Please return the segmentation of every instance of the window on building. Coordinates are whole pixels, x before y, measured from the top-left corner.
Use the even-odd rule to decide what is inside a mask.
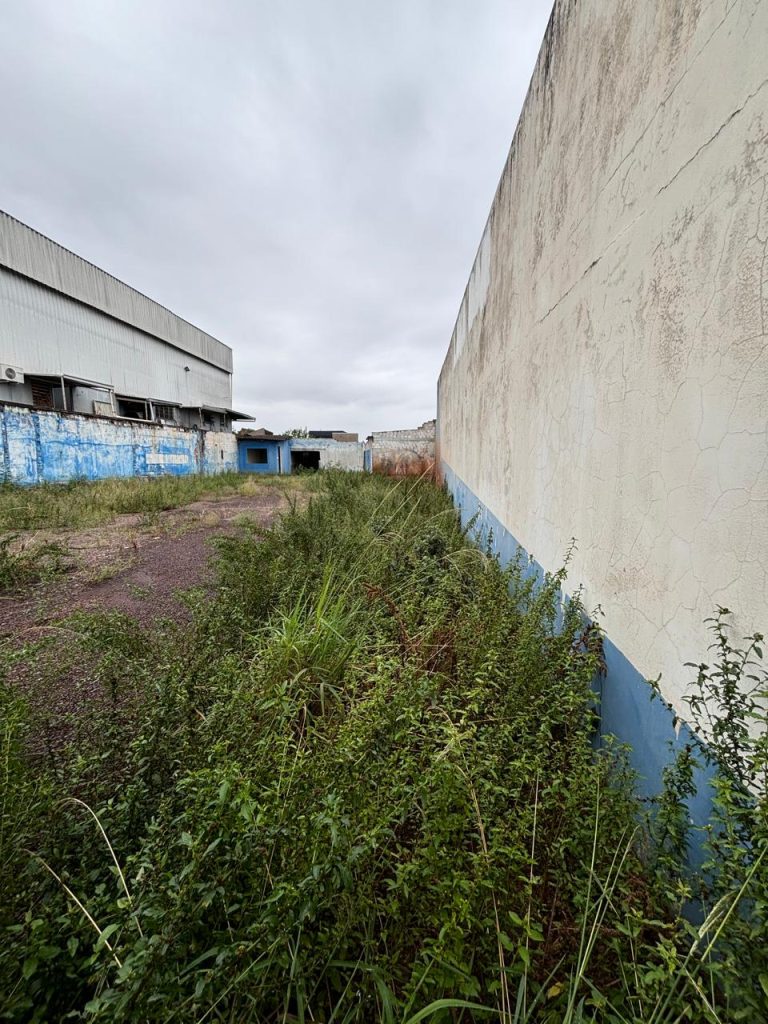
[[[148,403],[144,401],[116,396],[117,412],[119,416],[126,418],[147,420],[149,418]]]
[[[300,449],[291,451],[291,466],[293,471],[301,469],[314,470],[319,469],[320,463],[320,454],[319,450],[313,450]]]
[[[266,448],[248,448],[246,451],[246,462],[249,464],[258,464],[263,465],[268,463],[268,453]]]
[[[156,419],[171,422],[176,422],[176,407],[171,405],[153,404],[154,413]]]
[[[35,407],[45,409],[54,409],[54,400],[53,385],[49,382],[33,378],[30,380],[32,397],[32,403]]]

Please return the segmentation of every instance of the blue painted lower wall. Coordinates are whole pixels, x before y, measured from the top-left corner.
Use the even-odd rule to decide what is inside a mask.
[[[137,421],[116,420],[5,405],[0,407],[0,481],[23,484],[32,484],[113,477],[150,476],[170,474],[214,473],[237,469],[237,449],[234,434],[199,431]]]
[[[630,763],[637,775],[637,789],[640,796],[648,798],[657,795],[661,789],[663,768],[672,761],[676,751],[688,744],[698,747],[698,742],[685,723],[675,724],[673,714],[661,700],[652,698],[653,691],[646,678],[624,655],[610,636],[610,609],[607,609],[607,635],[604,642],[605,674],[595,682],[600,704],[601,738],[612,735],[631,747]],[[484,546],[490,541],[492,550],[504,566],[521,554],[526,560],[531,574],[541,578],[545,570],[554,571],[559,567],[543,567],[533,560],[512,534],[482,503],[450,467],[442,463],[442,473],[446,486],[460,512],[462,524],[466,527],[473,519],[472,530],[475,541]],[[710,817],[711,805],[709,781],[711,773],[703,768],[696,779],[697,794],[689,803],[691,818],[696,825],[705,825]]]
[[[266,437],[242,439],[238,440],[238,467],[241,472],[248,472],[270,474],[283,474],[290,473],[291,466],[290,455],[290,440],[274,440]],[[266,461],[253,461],[258,458]]]

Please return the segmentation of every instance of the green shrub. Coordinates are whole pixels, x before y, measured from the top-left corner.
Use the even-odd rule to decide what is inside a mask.
[[[695,1021],[756,1019],[758,980],[737,967],[733,957],[747,955],[748,916],[730,908],[759,900],[760,838],[751,830],[753,848],[740,864],[731,845],[727,871],[712,863],[725,898],[698,936],[679,912],[679,889],[692,886],[685,869],[684,770],[673,773],[658,817],[666,836],[645,826],[621,748],[594,749],[596,717],[591,681],[602,665],[601,638],[577,597],[561,607],[565,570],[534,586],[520,561],[506,569],[467,542],[447,497],[430,484],[330,472],[321,475],[308,508],[293,507],[275,527],[221,540],[217,595],[191,595],[192,623],[145,633],[114,617],[82,616],[72,624],[107,698],[56,761],[23,753],[29,714],[12,703],[4,820],[6,868],[0,879],[6,941],[0,942],[0,1018],[12,1021],[410,1021]],[[717,928],[724,952],[719,962],[707,947]]]

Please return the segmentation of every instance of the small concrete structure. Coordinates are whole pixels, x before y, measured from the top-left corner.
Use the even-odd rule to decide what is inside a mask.
[[[308,437],[310,438],[292,438],[290,444],[291,468],[313,468],[317,469],[334,468],[356,471],[363,471],[363,445],[356,441],[341,441],[330,438]]]
[[[290,448],[290,439],[282,435],[275,435],[268,431],[241,430],[237,435],[238,465],[240,472],[248,472],[279,475],[291,472]]]
[[[391,476],[423,476],[430,477],[434,474],[435,458],[435,420],[429,420],[417,428],[401,430],[375,432],[367,438],[365,456],[365,470]]]
[[[262,428],[258,430],[243,429],[237,434],[238,452],[238,465],[241,472],[251,472],[287,475],[296,470],[338,468],[353,471],[363,471],[363,445],[356,441],[345,441],[318,435],[325,432],[314,432],[315,436],[305,437],[289,437],[285,435],[276,435]]]

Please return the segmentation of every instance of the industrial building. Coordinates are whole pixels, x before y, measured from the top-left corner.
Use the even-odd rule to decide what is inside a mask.
[[[736,640],[768,626],[768,494],[766,261],[768,156],[766,70],[768,4],[734,0],[725,14],[713,4],[607,4],[602,0],[556,3],[464,295],[438,384],[438,466],[463,515],[505,561],[521,557],[532,573],[555,572],[576,540],[569,567],[569,587],[582,589],[586,608],[603,610],[605,673],[599,684],[603,730],[629,742],[641,792],[655,794],[672,749],[694,742],[686,721],[692,675],[688,662],[710,661],[707,620],[720,605],[731,609]],[[645,681],[659,677],[660,702]],[[701,822],[708,819],[703,803],[694,811]]]
[[[218,431],[230,431],[232,420],[251,418],[232,409],[232,349],[135,290],[7,214],[0,212],[0,402],[51,410]]]

